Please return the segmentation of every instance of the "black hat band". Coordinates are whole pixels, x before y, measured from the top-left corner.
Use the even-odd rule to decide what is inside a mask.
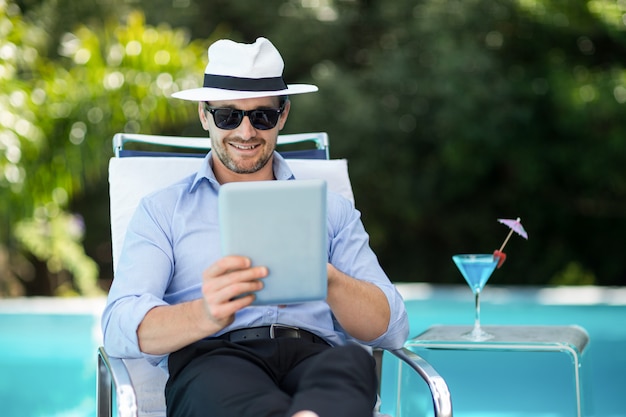
[[[260,78],[244,78],[228,76],[209,74],[205,73],[203,86],[207,88],[214,88],[238,91],[278,91],[286,89],[288,88],[282,77]]]

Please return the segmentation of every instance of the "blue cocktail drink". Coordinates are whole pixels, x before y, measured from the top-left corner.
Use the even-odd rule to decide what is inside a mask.
[[[491,254],[465,254],[463,255],[454,255],[453,260],[461,273],[472,290],[475,296],[475,322],[472,331],[464,335],[471,340],[480,341],[492,338],[493,336],[484,331],[480,327],[480,293],[486,283],[490,277],[497,265],[498,259]]]

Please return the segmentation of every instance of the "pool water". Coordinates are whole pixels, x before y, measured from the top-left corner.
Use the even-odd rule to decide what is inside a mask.
[[[105,303],[103,299],[20,299],[16,300],[0,300],[0,417],[95,417],[96,349],[101,343],[99,316]],[[584,288],[554,291],[533,289],[498,288],[487,285],[482,298],[481,318],[484,324],[568,325],[577,324],[585,328],[590,336],[590,343],[586,350],[583,368],[593,409],[586,416],[611,417],[626,417],[626,288],[610,289]],[[532,358],[552,370],[539,380],[522,365],[527,358],[495,355],[488,358],[446,358],[438,372],[449,373],[456,417],[561,417],[572,415],[569,398],[546,396],[541,387],[562,383],[549,377],[558,375],[569,364],[556,357]],[[473,321],[473,298],[468,286],[443,287],[402,283],[399,287],[405,298],[410,317],[411,335],[417,335],[433,324],[452,324],[471,325]],[[519,395],[511,400],[497,392],[513,376],[522,383],[515,390]],[[541,410],[523,404],[525,396],[538,397],[545,396]],[[413,395],[406,402],[421,402],[416,407],[427,411],[432,407],[426,398]],[[490,373],[480,375],[481,361],[491,366]],[[382,381],[385,387],[396,386],[392,376]],[[469,391],[467,383],[468,379],[475,391]],[[469,398],[466,392],[478,392]],[[563,386],[563,392],[569,392],[567,386]]]
[[[0,415],[5,417],[95,417],[96,349],[100,342],[98,314],[103,305],[103,300],[40,300],[0,300]]]

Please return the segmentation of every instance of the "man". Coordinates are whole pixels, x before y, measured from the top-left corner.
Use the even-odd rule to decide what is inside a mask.
[[[104,345],[109,355],[121,357],[144,357],[169,372],[166,394],[168,416],[256,417],[277,416],[363,417],[372,415],[377,385],[372,356],[357,343],[387,348],[400,348],[408,334],[408,321],[401,298],[382,270],[370,248],[358,211],[348,201],[330,192],[328,196],[329,251],[327,300],[284,306],[251,306],[255,292],[261,289],[268,270],[263,266],[251,267],[250,259],[240,256],[220,257],[216,204],[220,185],[233,181],[292,180],[294,176],[275,148],[279,131],[284,127],[291,107],[288,95],[318,91],[313,85],[286,85],[282,79],[283,61],[277,49],[266,39],[260,38],[248,45],[222,39],[210,47],[203,87],[179,92],[174,97],[197,102],[200,121],[212,140],[212,148],[198,173],[143,199],[129,225],[103,319]]]

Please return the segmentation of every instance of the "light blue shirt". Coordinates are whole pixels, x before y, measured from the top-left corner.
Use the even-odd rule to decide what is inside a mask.
[[[142,199],[130,222],[102,319],[104,346],[110,356],[132,358],[144,357],[154,364],[167,368],[167,356],[155,356],[142,353],[138,346],[137,329],[147,312],[155,307],[180,303],[201,298],[202,272],[221,257],[217,209],[217,199],[220,186],[213,173],[210,152],[197,173]],[[383,271],[369,245],[369,238],[360,219],[360,214],[349,201],[337,194],[329,192],[327,200],[328,261],[341,271],[353,277],[376,284],[386,295],[391,311],[391,318],[386,332],[375,340],[361,343],[375,347],[396,348],[402,346],[408,335],[408,319],[401,296]],[[276,306],[250,306],[238,312],[233,323],[215,335],[239,328],[261,326],[277,323],[303,328],[323,337],[332,344],[341,345],[353,340],[339,325],[325,300],[291,305],[280,308]],[[277,180],[291,180],[295,179],[287,164],[279,154],[275,153],[273,168]]]

